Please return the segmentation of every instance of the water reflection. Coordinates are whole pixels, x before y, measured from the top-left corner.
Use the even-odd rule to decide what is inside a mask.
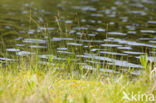
[[[155,0],[113,0],[84,0],[76,1],[70,0],[66,1],[62,0],[55,1],[47,0],[31,0],[31,2],[27,1],[20,1],[17,3],[15,3],[10,0],[6,1],[0,1],[0,47],[1,45],[0,51],[4,52],[5,51],[9,52],[11,56],[13,51],[18,56],[23,56],[35,54],[32,50],[35,49],[39,50],[39,57],[43,59],[47,59],[51,56],[50,54],[57,55],[52,58],[58,60],[65,60],[66,56],[76,55],[77,59],[83,59],[79,64],[84,64],[84,67],[87,68],[94,69],[93,65],[90,65],[93,61],[87,59],[95,59],[94,63],[98,62],[99,60],[111,65],[126,67],[131,67],[142,68],[139,62],[139,57],[145,54],[145,49],[147,49],[150,54],[155,54],[156,42],[156,14],[154,13],[156,10],[156,4]],[[11,59],[5,58],[0,58],[0,62],[10,61]],[[49,63],[43,60],[39,63],[44,64]],[[104,70],[110,72],[119,72],[112,70]],[[150,57],[154,62],[156,57]],[[139,71],[135,71],[134,74],[140,73]],[[58,20],[54,19],[57,15]]]

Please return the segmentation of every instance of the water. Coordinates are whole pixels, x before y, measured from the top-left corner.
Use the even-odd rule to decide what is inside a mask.
[[[26,1],[22,0],[1,0],[0,3],[0,62],[12,61],[15,59],[10,57],[6,57],[3,55],[7,52],[11,55],[20,56],[33,55],[37,49],[39,52],[39,57],[42,59],[41,64],[45,64],[50,55],[53,54],[55,60],[64,61],[66,57],[77,57],[72,61],[77,61],[78,64],[83,64],[86,69],[91,68],[89,69],[95,68],[91,64],[101,63],[102,66],[105,63],[113,66],[127,68],[129,67],[142,68],[140,64],[139,57],[145,55],[145,51],[148,52],[153,61],[156,61],[155,57],[151,55],[156,53],[156,8],[156,0],[89,0],[70,0],[66,1],[62,0],[53,1],[49,0],[30,0]],[[114,72],[114,70],[106,69],[104,71]],[[134,74],[140,73],[137,70]],[[94,61],[90,60],[94,58]]]

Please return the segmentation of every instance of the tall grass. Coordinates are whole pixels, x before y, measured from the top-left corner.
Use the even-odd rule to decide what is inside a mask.
[[[54,65],[49,65],[53,63],[53,57],[50,58],[50,63],[46,65],[42,65],[38,64],[39,58],[34,56],[26,58],[22,58],[17,62],[12,63],[8,63],[5,65],[1,64],[0,69],[0,103],[127,103],[125,102],[132,103],[141,103],[150,102],[149,99],[146,102],[146,98],[142,99],[132,100],[123,99],[124,93],[133,93],[138,95],[138,93],[150,94],[156,96],[156,90],[155,69],[150,69],[149,71],[149,66],[145,66],[148,64],[146,57],[141,57],[141,62],[145,68],[144,67],[145,73],[132,80],[128,75],[124,74],[116,75],[112,74],[110,77],[105,74],[107,73],[102,72],[86,70],[81,66],[79,67],[80,71],[75,71],[76,66],[68,58],[64,63],[58,63]]]
[[[63,62],[59,61],[55,61],[53,54],[49,57],[47,62],[40,64],[40,58],[36,55],[38,55],[38,50],[35,55],[30,56],[28,55],[24,57],[12,57],[16,58],[14,62],[7,62],[4,64],[0,64],[0,103],[128,103],[142,103],[155,102],[155,96],[154,99],[151,97],[156,95],[156,79],[155,81],[156,73],[156,69],[152,68],[153,63],[148,61],[148,56],[146,55],[140,58],[141,63],[145,72],[134,78],[132,74],[131,75],[132,70],[130,69],[125,73],[117,74],[113,73],[108,73],[104,71],[100,71],[101,65],[100,63],[92,65],[98,69],[94,70],[85,69],[84,65],[77,65],[73,59],[76,59],[75,55],[70,57],[66,57],[66,58]],[[71,35],[66,32],[70,27],[68,28],[59,22],[60,16],[59,18],[59,14],[55,19],[58,27],[59,34]],[[52,51],[51,41],[49,40],[50,43],[46,44],[48,48],[48,53]],[[38,26],[40,26],[30,15],[30,23],[33,22]],[[41,37],[47,35],[46,27],[42,33]],[[131,94],[136,94],[137,96],[135,99],[131,98]],[[109,68],[110,65],[106,65],[102,67],[105,69]],[[104,55],[108,57],[113,57],[113,55],[108,54]],[[124,98],[126,93],[130,99]],[[141,98],[141,94],[144,94],[143,98]],[[113,69],[116,69],[114,64],[113,67],[112,65]],[[85,34],[85,30],[81,32]],[[95,61],[91,57],[90,60]],[[82,58],[79,62],[83,62]],[[108,32],[108,25],[106,30]],[[108,36],[106,32],[106,39]],[[76,51],[74,48],[72,52]],[[35,37],[39,37],[36,34]]]

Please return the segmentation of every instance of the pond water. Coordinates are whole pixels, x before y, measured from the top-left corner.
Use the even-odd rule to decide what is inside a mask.
[[[1,0],[0,3],[0,62],[10,61],[13,60],[12,55],[17,56],[33,55],[37,49],[39,51],[38,55],[43,60],[39,63],[45,63],[50,55],[53,54],[55,60],[64,61],[66,57],[74,57],[73,61],[77,61],[77,63],[82,64],[87,68],[93,68],[91,64],[101,63],[103,65],[107,64],[112,65],[118,67],[128,68],[129,67],[142,68],[139,58],[147,52],[150,56],[148,58],[155,62],[156,60],[155,54],[156,54],[156,0],[66,0],[26,0]],[[11,56],[5,57],[6,52]],[[108,69],[108,73],[113,71]]]

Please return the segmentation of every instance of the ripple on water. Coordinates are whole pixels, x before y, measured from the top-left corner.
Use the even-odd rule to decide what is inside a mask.
[[[87,20],[91,23],[96,23],[96,20]]]
[[[65,23],[68,24],[72,24],[74,22],[71,20],[66,20]]]
[[[127,34],[126,33],[116,32],[109,32],[106,34],[113,35],[119,35],[123,36]]]
[[[3,62],[8,61],[13,61],[15,59],[12,59],[0,57],[0,61],[5,61]]]
[[[28,51],[19,51],[21,52],[17,52],[16,55],[23,56],[34,54],[36,54]]]
[[[145,53],[140,52],[128,51],[122,51],[127,54],[132,54],[136,55],[145,54]]]
[[[52,31],[56,29],[51,27],[44,28],[46,27],[40,27],[37,29],[42,31],[45,30]]]
[[[126,61],[114,60],[114,62],[112,63],[108,63],[110,64],[118,66],[127,67],[133,67],[138,68],[142,68],[142,66],[137,64],[130,63]]]
[[[115,55],[126,56],[128,54],[119,53],[115,52],[111,52],[101,51],[98,53],[106,54]]]
[[[67,59],[55,56],[48,54],[42,54],[44,55],[39,55],[40,58],[45,59],[51,59],[51,58],[55,60],[65,60]]]
[[[149,61],[156,62],[156,57],[148,56],[148,58],[147,58]],[[140,59],[141,56],[140,56],[136,56],[137,59]],[[145,56],[143,55],[142,55],[143,58]]]
[[[130,63],[127,61],[122,61],[111,58],[99,56],[93,55],[88,55],[90,54],[86,55],[77,55],[77,57],[89,58],[97,60],[109,61],[110,63],[107,64],[111,65],[115,65],[125,67],[129,67],[142,68],[142,66],[137,64]]]
[[[46,11],[54,8],[44,9],[46,8],[40,9],[34,8],[33,3],[27,4],[22,5],[28,7],[32,7],[33,12],[32,15],[37,15],[39,16],[38,20],[41,24],[45,22],[45,16],[47,17],[46,21],[50,22],[51,27],[37,26],[37,29],[33,22],[31,25],[33,28],[28,30],[25,28],[29,23],[23,19],[19,21],[18,18],[5,18],[5,16],[8,17],[4,13],[4,19],[8,19],[4,26],[2,26],[1,30],[11,31],[13,30],[17,31],[20,35],[16,35],[20,37],[15,39],[17,44],[15,46],[11,47],[13,44],[6,43],[7,50],[12,56],[13,52],[17,53],[17,55],[28,55],[33,53],[28,52],[26,47],[35,48],[48,48],[43,44],[39,43],[48,43],[53,44],[57,47],[56,51],[59,56],[57,57],[54,56],[53,58],[59,60],[64,59],[59,57],[64,55],[60,55],[60,53],[64,53],[67,56],[66,54],[71,54],[71,52],[67,52],[72,48],[81,48],[85,49],[84,51],[89,52],[96,54],[97,53],[101,53],[100,55],[106,54],[115,55],[128,55],[129,61],[126,59],[125,61],[116,60],[114,56],[111,58],[94,55],[92,56],[84,53],[83,57],[92,57],[98,61],[101,60],[108,61],[112,65],[128,66],[141,67],[141,66],[128,62],[136,62],[132,60],[138,55],[145,55],[141,52],[135,52],[137,51],[141,51],[141,48],[148,47],[152,49],[156,48],[156,38],[154,37],[156,33],[155,27],[156,21],[154,15],[150,15],[156,9],[145,4],[148,3],[154,5],[154,0],[133,0],[131,3],[131,0],[116,0],[108,2],[103,2],[99,0],[84,1],[80,2],[80,5],[71,0],[72,1],[63,2],[57,5],[60,9],[66,10],[66,12],[69,17],[64,16],[60,16],[59,22],[65,24],[71,24],[66,32],[69,32],[69,35],[60,34],[56,31],[57,26],[51,22],[51,16],[56,15],[55,8],[53,12]],[[71,8],[76,9],[79,13],[78,17],[80,21],[79,25],[77,25],[77,20],[75,21],[72,17],[75,11],[70,10]],[[109,33],[108,31],[107,39],[103,39],[105,38],[106,24],[110,24]],[[15,10],[16,12],[8,11],[7,15],[14,16],[19,13]],[[27,14],[29,10],[25,8],[21,8],[20,13]],[[12,24],[18,21],[21,25],[21,30],[17,30],[20,29],[17,25],[14,25],[9,24],[10,20]],[[66,7],[66,3],[69,4],[73,4],[70,8]],[[10,4],[6,4],[9,6],[2,7],[0,11],[4,8],[9,8]],[[28,38],[23,38],[25,34],[33,34],[26,37]],[[47,31],[47,35],[43,35],[43,31]],[[76,49],[78,54],[83,51],[81,51],[78,49]],[[38,37],[38,39],[34,39],[30,37]],[[12,43],[9,37],[8,42]],[[39,10],[42,15],[38,15]],[[52,42],[48,42],[49,38],[50,38]],[[46,52],[45,49],[40,52]],[[0,58],[0,62],[5,60],[1,59]],[[155,54],[155,51],[151,52],[149,52]],[[101,5],[104,7],[97,7]],[[27,44],[29,43],[36,43],[34,44]],[[17,49],[16,46],[19,48],[21,49]],[[36,33],[37,35],[33,35]],[[1,40],[0,44],[2,44]],[[72,6],[77,5],[79,6]],[[61,35],[61,37],[58,36]],[[69,47],[70,48],[64,48]]]
[[[86,22],[86,19],[81,19],[81,22]]]
[[[74,54],[74,53],[66,51],[57,51],[57,53],[68,54]]]
[[[91,16],[96,17],[103,17],[103,15],[101,14],[91,14]]]
[[[12,48],[7,48],[6,51],[12,52],[16,52],[20,51],[20,49]]]
[[[114,25],[116,23],[112,22],[109,22],[110,25]]]
[[[24,47],[26,45],[22,44],[16,44],[16,46],[20,47]]]
[[[146,12],[142,11],[128,11],[128,13],[137,14],[144,15],[142,16],[146,15]]]
[[[84,44],[74,43],[67,43],[67,45],[76,46],[82,46]]]
[[[76,33],[76,30],[70,30],[69,33],[74,34],[72,33]]]
[[[15,39],[17,41],[23,39],[23,37],[19,37]]]
[[[145,46],[149,47],[156,48],[156,45],[149,44],[134,42],[136,41],[128,41],[120,39],[111,38],[111,40],[110,38],[111,42],[118,42],[120,44],[127,44],[131,46]]]
[[[155,41],[148,41],[151,43],[156,43],[156,39]]]
[[[123,45],[113,44],[101,44],[101,46],[106,47],[121,47]]]
[[[128,34],[136,34],[136,31],[128,31]]]
[[[42,54],[44,55],[39,55],[39,58],[46,59],[51,59],[51,58],[55,60],[64,61],[67,59],[65,58],[63,58],[55,56],[48,54]],[[79,59],[71,59],[71,61],[77,61]]]
[[[156,31],[154,30],[140,30],[141,33],[156,33]]]
[[[99,50],[104,51],[108,49],[102,49],[94,48],[89,51],[95,52],[96,51],[101,51]]]
[[[86,27],[73,27],[73,30],[88,30],[88,28]]]
[[[81,36],[83,33],[81,32],[77,32],[76,34]]]
[[[97,28],[96,31],[99,32],[105,32],[105,29],[101,28]]]
[[[46,48],[48,47],[45,46],[33,45],[28,46],[31,48],[43,48],[41,49]]]
[[[128,47],[117,47],[118,49],[122,49],[125,50],[123,49],[127,50],[131,50],[133,48],[126,46]]]
[[[97,35],[95,34],[88,34],[88,36],[95,37]]]
[[[64,51],[68,49],[66,48],[57,48],[57,50],[59,50]]]
[[[137,28],[134,26],[127,26],[125,27],[129,30],[135,30]]]
[[[52,57],[52,58],[56,58],[58,57],[48,54],[44,55],[43,53],[43,55],[39,55],[39,57],[44,59],[48,59]]]
[[[140,38],[137,40],[150,40],[152,38]]]
[[[91,42],[98,43],[102,43],[104,41],[100,40],[76,40],[82,42],[86,42],[90,43]]]
[[[46,43],[48,41],[40,39],[35,39],[27,38],[29,39],[24,39],[23,42],[26,43]]]
[[[28,34],[34,34],[35,32],[35,30],[30,30],[29,29]]]
[[[71,38],[60,38],[54,37],[53,36],[52,41],[64,41],[62,40],[67,41],[65,40],[71,41],[75,39]]]
[[[97,9],[91,6],[72,6],[73,9],[79,9],[85,11],[96,11]]]
[[[156,24],[156,21],[149,21],[146,23],[152,24]]]

